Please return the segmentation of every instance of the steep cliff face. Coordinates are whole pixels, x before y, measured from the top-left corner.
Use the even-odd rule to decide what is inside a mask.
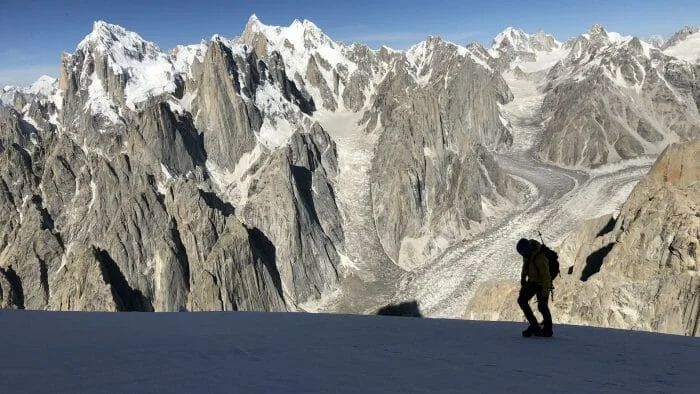
[[[362,119],[352,127],[357,137],[376,140],[367,172],[372,218],[359,226],[377,233],[384,253],[402,267],[413,268],[439,249],[476,232],[483,217],[482,203],[509,205],[520,197],[511,180],[500,171],[490,151],[507,148],[513,139],[499,115],[499,105],[513,98],[501,76],[488,65],[489,55],[483,48],[460,46],[432,38],[405,52],[336,43],[309,21],[296,21],[289,27],[268,27],[252,16],[241,37],[232,41],[219,36],[166,53],[134,32],[99,21],[72,54],[63,55],[59,82],[46,80],[29,89],[3,90],[0,112],[0,207],[7,213],[0,222],[0,305],[34,309],[179,311],[184,310],[288,310],[338,288],[341,253],[363,245],[345,245],[351,211],[341,212],[337,199],[341,173],[337,142],[321,124],[336,115]]]
[[[3,222],[3,239],[1,257],[3,273],[3,303],[28,309],[87,310],[282,310],[285,306],[274,257],[266,254],[265,238],[259,231],[245,228],[226,205],[195,185],[196,180],[174,179],[166,186],[158,184],[150,166],[134,159],[126,153],[113,156],[82,150],[69,136],[48,134],[30,152],[16,143],[3,151],[3,206],[9,217]]]
[[[357,113],[362,118],[356,128],[364,128],[368,138],[376,139],[369,172],[373,221],[369,226],[378,234],[384,252],[401,268],[410,269],[422,264],[441,248],[474,232],[474,224],[482,220],[481,203],[485,199],[499,205],[508,200],[517,200],[518,196],[509,179],[501,173],[489,150],[507,148],[513,140],[499,116],[499,106],[513,98],[502,77],[487,64],[489,56],[483,48],[463,47],[432,37],[404,53],[384,48],[375,51],[358,44],[347,46],[333,41],[309,21],[296,21],[289,27],[267,27],[252,16],[239,42],[257,49],[266,60],[277,54],[284,60],[288,76],[293,76],[293,88],[298,89],[300,97],[312,97],[315,108],[322,114]]]
[[[439,39],[432,38],[410,50],[406,56],[416,69],[391,72],[378,88],[372,114],[377,114],[384,129],[379,138],[377,151],[374,157],[371,182],[373,206],[378,233],[387,254],[402,267],[411,269],[424,263],[443,241],[464,238],[476,223],[482,220],[482,199],[516,198],[516,192],[509,179],[503,175],[485,146],[495,148],[508,146],[512,141],[510,134],[498,117],[498,105],[513,98],[499,75],[481,64],[469,53]]]
[[[247,92],[247,98],[252,97],[252,92],[260,82],[254,53],[247,53],[241,49],[230,46],[217,38],[208,47],[202,60],[199,72],[195,74],[193,86],[189,88],[197,93],[192,102],[192,110],[196,117],[196,127],[203,132],[204,147],[210,160],[217,163],[221,163],[232,170],[244,154],[252,151],[256,144],[255,132],[260,130],[262,120],[260,112],[250,100],[244,100],[244,92]],[[255,80],[250,81],[252,86],[245,85],[243,78],[246,67]]]
[[[3,222],[2,279],[3,305],[34,309],[113,310],[286,310],[292,303],[317,295],[337,281],[335,244],[342,244],[342,231],[323,221],[337,213],[328,179],[334,172],[335,149],[323,130],[307,121],[305,126],[314,132],[296,140],[294,154],[282,154],[279,148],[296,130],[289,130],[288,136],[266,135],[262,117],[269,114],[258,99],[277,86],[286,85],[284,66],[277,64],[273,74],[254,52],[216,37],[203,47],[185,47],[177,58],[165,55],[154,45],[117,26],[98,22],[73,55],[64,56],[59,90],[50,103],[34,100],[25,115],[3,106],[1,126],[4,184],[2,202],[9,215]],[[280,182],[296,192],[272,196],[276,204],[295,206],[314,219],[276,223],[271,206],[247,223],[243,212],[255,212],[254,197],[239,205],[240,199],[222,200],[228,186],[241,180],[219,178],[222,172],[230,176],[244,154],[250,156],[256,147],[263,157],[277,162],[273,168],[255,169],[263,179]],[[295,107],[288,110],[301,115],[304,104],[283,93],[266,100]],[[315,250],[323,250],[325,258],[318,265]],[[312,188],[326,191],[318,198]],[[324,215],[314,211],[316,200]],[[303,173],[297,182],[291,174]]]
[[[557,281],[553,306],[553,314],[558,322],[646,330],[686,335],[700,336],[700,282],[697,271],[700,260],[700,218],[697,213],[700,207],[700,139],[683,144],[675,144],[666,149],[649,173],[635,188],[616,219],[605,217],[590,221],[572,233],[559,248],[563,271],[561,279]],[[478,291],[466,313],[467,318],[517,320],[521,319],[515,300],[517,296],[517,282],[488,283]]]

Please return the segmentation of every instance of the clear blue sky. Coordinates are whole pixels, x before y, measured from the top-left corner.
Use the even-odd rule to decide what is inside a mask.
[[[654,34],[669,35],[684,25],[700,25],[700,0],[591,0],[587,1],[549,0],[476,0],[356,0],[352,1],[282,0],[232,1],[220,0],[170,1],[130,0],[51,1],[45,0],[0,0],[0,87],[9,84],[26,85],[42,74],[57,76],[62,52],[72,52],[79,41],[90,32],[94,20],[100,19],[123,26],[156,43],[165,50],[180,44],[196,43],[216,33],[232,38],[240,34],[249,16],[254,13],[266,24],[288,25],[295,19],[311,19],[333,39],[349,42],[364,42],[375,48],[383,44],[400,49],[418,42],[428,35],[438,35],[462,44],[474,41],[489,44],[494,36],[508,26],[517,26],[529,31],[541,29],[553,34],[562,41],[588,30],[592,23],[600,22],[610,31],[643,36]]]

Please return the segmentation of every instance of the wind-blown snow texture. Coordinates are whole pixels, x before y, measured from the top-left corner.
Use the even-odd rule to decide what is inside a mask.
[[[0,380],[3,392],[93,392],[106,390],[116,392],[276,392],[361,393],[494,392],[695,392],[700,382],[696,368],[700,342],[695,338],[613,330],[560,326],[554,338],[521,338],[519,324],[333,315],[251,313],[137,314],[5,312],[0,315],[0,332],[5,339],[0,360]]]

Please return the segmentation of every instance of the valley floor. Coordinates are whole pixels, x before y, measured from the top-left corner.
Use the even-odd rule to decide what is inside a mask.
[[[697,338],[585,327],[557,326],[554,338],[521,338],[522,324],[429,319],[288,313],[93,313],[0,311],[0,334],[4,338],[0,360],[0,388],[6,393],[91,392],[245,392],[391,393],[462,392],[663,392],[684,393],[696,392],[700,379],[696,370],[700,344]]]

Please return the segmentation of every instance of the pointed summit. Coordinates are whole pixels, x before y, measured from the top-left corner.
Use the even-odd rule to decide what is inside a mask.
[[[263,25],[254,13],[249,19],[245,29],[240,38],[240,42],[253,46],[257,50],[259,54],[267,53],[267,45],[269,44],[279,51],[282,48],[292,48],[297,51],[302,51],[309,48],[319,48],[323,46],[328,46],[333,47],[334,43],[329,37],[325,35],[319,27],[310,20],[303,20],[295,19],[288,27]]]
[[[247,22],[244,31],[244,35],[247,31],[250,34],[257,32],[260,32],[264,26],[264,25],[257,16],[256,14],[252,14],[249,18]]]
[[[103,20],[98,20],[93,22],[93,32],[100,33],[104,33],[108,34],[113,31],[121,34],[125,34],[126,30],[120,26],[115,24],[111,24]]]
[[[602,34],[606,34],[606,31],[603,26],[599,23],[594,23],[596,24],[593,24],[590,30],[590,33],[593,34],[599,35]]]
[[[307,19],[305,19],[301,21],[297,20],[296,19],[292,25],[294,25],[294,23],[300,24],[305,31],[311,31],[319,33],[322,33],[322,30],[313,22]]]
[[[509,26],[503,31],[496,36],[493,41],[493,48],[497,49],[499,48],[503,48],[507,46],[516,47],[519,43],[526,42],[528,38],[528,36],[523,30]]]
[[[286,29],[288,35],[301,38],[304,42],[304,47],[310,46],[313,47],[317,47],[333,41],[330,38],[326,36],[320,28],[316,24],[309,20],[305,19],[302,21],[295,19],[291,25]]]
[[[592,43],[596,45],[621,44],[627,42],[633,38],[632,36],[626,36],[616,32],[606,30],[601,24],[595,23],[587,34],[582,35]]]
[[[519,28],[507,27],[504,31],[500,33],[494,38],[491,53],[496,55],[496,52],[523,52],[550,51],[559,47],[562,45],[552,35],[548,34],[541,30],[535,34],[529,34]]]
[[[265,56],[267,52],[268,41],[267,34],[270,28],[262,23],[256,14],[252,14],[249,18],[247,23],[238,41],[252,46],[258,55]]]
[[[604,27],[600,24],[599,23],[595,23],[591,28],[589,32],[590,38],[593,41],[608,41],[609,37],[607,32]]]
[[[138,34],[130,32],[118,25],[108,23],[102,20],[94,21],[92,30],[81,43],[81,44],[87,41],[99,41],[103,42],[116,41],[129,35],[129,34],[138,36]],[[140,36],[138,37],[142,40]]]
[[[532,48],[538,51],[550,51],[561,47],[562,43],[556,40],[556,39],[553,35],[549,34],[544,31],[540,29],[537,33],[531,35],[529,40]]]
[[[46,75],[42,75],[32,84],[28,90],[31,93],[36,94],[40,94],[48,97],[53,94],[57,87],[57,79]]]
[[[120,26],[97,20],[93,25],[93,29],[77,46],[76,55],[81,52],[81,56],[69,56],[63,66],[71,64],[66,71],[70,73],[76,72],[89,78],[78,78],[85,84],[82,88],[91,92],[87,105],[97,113],[105,112],[116,113],[110,108],[109,99],[117,102],[124,100],[128,108],[134,109],[136,104],[144,101],[153,96],[174,91],[176,86],[174,80],[175,70],[169,57],[160,51],[157,45],[144,39],[136,33],[127,30]],[[93,59],[88,62],[81,61],[82,56]],[[111,119],[118,119],[116,115]]]
[[[101,20],[93,22],[93,29],[78,45],[76,50],[82,50],[88,52],[94,50],[104,53],[110,53],[115,62],[121,63],[124,58],[129,59],[137,59],[142,60],[144,57],[154,59],[161,53],[160,49],[155,43],[144,40],[141,36],[134,32],[129,31],[119,25],[111,24]]]

